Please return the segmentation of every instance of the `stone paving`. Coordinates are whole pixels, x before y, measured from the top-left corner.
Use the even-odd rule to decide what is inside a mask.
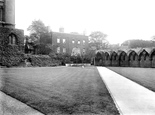
[[[120,114],[125,115],[155,115],[155,92],[151,91],[148,89],[126,78],[104,67],[97,67],[100,74],[108,89],[115,102],[116,106],[117,106],[119,111],[120,111]]]

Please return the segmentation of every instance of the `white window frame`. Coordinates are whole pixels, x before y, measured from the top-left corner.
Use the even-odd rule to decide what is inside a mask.
[[[80,40],[78,40],[78,44],[80,44]]]
[[[66,48],[63,48],[63,53],[66,53]]]
[[[60,47],[57,47],[57,53],[60,53]]]
[[[60,38],[57,38],[57,43],[60,43]]]
[[[86,42],[84,39],[83,42],[84,46]]]
[[[63,39],[63,43],[65,44],[66,43],[66,39]]]

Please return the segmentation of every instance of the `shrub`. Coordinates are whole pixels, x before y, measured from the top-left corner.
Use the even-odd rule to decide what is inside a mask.
[[[34,55],[28,54],[26,55],[25,53],[25,60],[26,58],[29,62],[30,60],[31,65],[34,66],[44,67],[47,66],[57,66],[61,64],[62,63],[58,60],[52,59],[50,56],[46,55]]]
[[[0,50],[1,48],[0,54],[1,52],[1,64],[4,66],[10,67],[13,66],[17,66],[22,62],[24,61],[24,53],[23,52],[18,50],[19,48],[19,46],[15,46],[9,45],[7,46],[2,48],[1,46]]]

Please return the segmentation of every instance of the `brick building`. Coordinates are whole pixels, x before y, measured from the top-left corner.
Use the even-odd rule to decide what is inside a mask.
[[[63,31],[61,32],[52,32],[52,44],[56,46],[55,52],[58,53],[63,53],[71,55],[77,55],[77,54],[81,55],[85,54],[88,47],[88,36],[82,35],[77,34],[65,33]]]

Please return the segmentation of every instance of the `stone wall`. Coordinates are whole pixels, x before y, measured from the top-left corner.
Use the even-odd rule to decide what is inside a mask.
[[[9,28],[0,27],[0,65],[6,66],[10,66],[17,65],[21,62],[23,58],[22,58],[24,55],[23,56],[24,40],[24,31],[22,30],[17,29]]]
[[[96,65],[103,66],[114,66],[119,67],[117,66],[124,67],[135,67],[152,68],[150,67],[154,68],[155,66],[155,48],[136,48],[138,49],[121,50],[116,51],[100,50],[96,52],[95,63]]]

